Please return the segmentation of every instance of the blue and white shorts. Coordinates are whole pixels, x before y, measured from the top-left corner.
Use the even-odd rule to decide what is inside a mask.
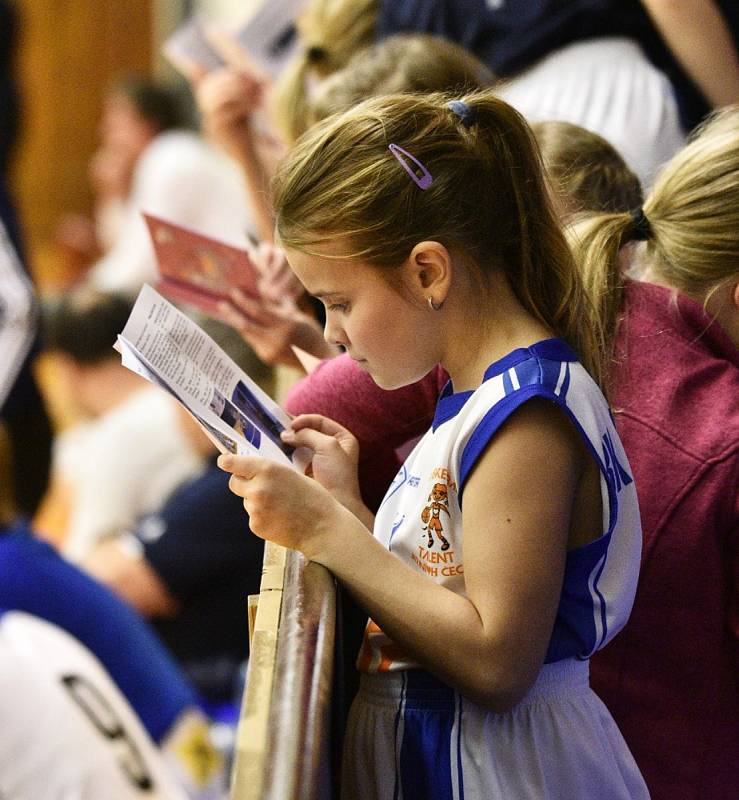
[[[500,714],[482,709],[421,669],[361,676],[360,690],[350,712],[344,749],[342,796],[345,800],[616,800],[649,800],[648,791],[628,748],[605,706],[589,687],[588,662],[570,660],[544,665],[532,689],[512,711]]]

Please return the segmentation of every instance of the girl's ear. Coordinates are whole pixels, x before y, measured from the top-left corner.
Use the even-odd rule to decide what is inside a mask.
[[[451,255],[445,246],[433,240],[419,242],[411,252],[406,263],[410,289],[424,304],[431,298],[435,306],[441,306],[447,298],[452,280],[453,264]]]
[[[732,296],[734,305],[736,309],[739,309],[739,282],[734,286]]]

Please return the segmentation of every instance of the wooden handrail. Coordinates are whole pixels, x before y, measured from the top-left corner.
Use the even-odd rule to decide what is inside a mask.
[[[334,579],[326,569],[308,561],[300,553],[267,543],[265,548],[264,567],[241,715],[237,735],[231,800],[322,800],[331,796],[330,721],[336,617],[336,589]]]

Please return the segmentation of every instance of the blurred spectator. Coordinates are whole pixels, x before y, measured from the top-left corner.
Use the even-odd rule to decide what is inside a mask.
[[[684,130],[690,131],[711,108],[739,101],[738,47],[739,31],[739,7],[731,0],[566,0],[488,2],[481,0],[380,0],[376,32],[380,38],[401,31],[434,33],[458,42],[475,54],[501,77],[512,77],[527,69],[548,54],[577,42],[623,36],[639,44],[644,54],[669,77],[676,97]],[[589,81],[589,76],[582,73],[581,81]]]
[[[10,437],[6,414],[13,407],[0,404],[0,608],[11,613],[0,616],[1,648],[0,702],[4,718],[14,722],[0,738],[0,790],[13,796],[54,798],[68,794],[92,799],[100,796],[100,782],[109,781],[110,797],[138,797],[145,786],[129,786],[125,778],[132,775],[116,763],[116,741],[125,735],[136,746],[142,775],[167,797],[182,796],[168,770],[199,800],[216,800],[222,785],[222,760],[209,742],[207,720],[197,706],[197,696],[146,624],[108,591],[62,559],[50,546],[36,539],[18,501],[17,452],[35,451],[38,434],[31,418]],[[83,682],[83,695],[68,694],[57,680],[59,672]],[[86,720],[72,701],[91,699],[91,690],[97,699],[89,709],[104,715]],[[42,448],[33,456],[45,476],[48,472],[49,448]],[[11,375],[5,357],[23,361],[24,353],[3,349],[3,378]],[[0,342],[14,320],[8,312],[0,320]],[[94,719],[116,722],[106,736]],[[163,750],[169,765],[166,769],[148,736]],[[56,709],[64,710],[67,725],[60,727]],[[48,703],[38,715],[32,709],[43,700]],[[50,621],[78,641],[44,623],[40,620]],[[84,749],[78,752],[66,751],[67,743]],[[148,735],[133,715],[139,713]],[[10,302],[21,298],[5,293]]]
[[[490,85],[494,79],[489,70],[472,55],[459,46],[436,37],[421,35],[392,37],[361,49],[352,56],[344,67],[316,85],[312,94],[306,99],[303,118],[294,125],[310,125],[336,111],[342,111],[369,96],[397,91],[414,92],[480,88]],[[319,358],[327,358],[337,354],[336,347],[325,342],[318,319],[322,319],[322,305],[317,315],[307,302],[301,286],[284,277],[292,273],[280,250],[263,244],[261,255],[273,264],[272,270],[263,269],[262,296],[257,302],[235,291],[229,305],[223,307],[223,315],[267,363],[294,365],[298,362],[290,346],[295,345]],[[251,125],[249,103],[244,86],[249,77],[237,70],[223,70],[199,82],[197,95],[203,111],[206,128],[221,145],[238,155],[248,179],[250,172],[265,167],[251,164],[256,155],[245,145]],[[272,209],[263,201],[263,215],[272,231]],[[332,8],[338,15],[345,6],[339,2]]]
[[[17,34],[17,23],[14,4],[0,1],[0,409],[11,443],[12,477],[16,502],[21,513],[27,516],[35,514],[46,490],[49,474],[49,456],[52,438],[51,424],[32,370],[33,361],[37,351],[37,305],[35,293],[25,261],[21,232],[13,200],[7,186],[8,174],[19,127],[19,99],[14,70],[14,57]]]
[[[483,63],[462,46],[439,37],[423,34],[398,34],[360,49],[349,60],[346,65],[315,85],[307,100],[306,125],[311,126],[334,113],[346,111],[367,98],[387,94],[445,91],[462,93],[471,89],[491,87],[495,82],[495,76]]]
[[[663,170],[639,213],[615,213],[583,219],[573,226],[572,243],[608,331],[612,362],[610,383],[616,423],[633,470],[641,510],[644,539],[641,573],[631,617],[623,631],[591,663],[592,685],[611,710],[648,784],[653,800],[731,800],[739,783],[739,660],[739,572],[739,196],[739,105],[718,114]],[[624,244],[639,241],[646,283],[624,281],[620,256]]]
[[[616,149],[599,135],[571,123],[552,121],[531,124],[540,148],[545,170],[553,186],[560,216],[564,219],[585,210],[597,212],[630,211],[642,206],[643,194],[639,180]]]
[[[241,502],[228,490],[228,477],[215,466],[216,449],[189,414],[178,406],[180,426],[206,462],[204,469],[173,492],[153,510],[119,532],[124,535],[101,543],[87,555],[82,566],[146,617],[204,697],[216,706],[233,704],[238,686],[239,670],[248,654],[247,596],[259,592],[262,568],[263,542],[249,534]],[[270,372],[258,363],[238,335],[226,326],[209,320],[200,325],[266,390]]]
[[[70,516],[63,540],[64,553],[71,559],[80,560],[101,538],[117,535],[135,522],[137,518],[158,508],[175,487],[195,474],[201,467],[201,458],[180,426],[175,399],[122,366],[119,355],[113,348],[117,334],[123,330],[133,303],[123,295],[101,293],[87,287],[80,287],[48,308],[45,329],[46,348],[54,353],[63,385],[58,389],[87,420],[63,432],[55,444],[54,480],[62,486],[70,504]]]
[[[168,772],[161,756],[127,702],[94,655],[60,628],[28,614],[0,609],[0,713],[7,723],[0,734],[0,789],[3,797],[55,800],[66,797],[82,800],[132,800],[148,798],[167,800],[186,800],[187,795]]]
[[[88,280],[102,290],[135,293],[143,283],[156,277],[155,259],[141,211],[145,211],[207,234],[239,244],[243,243],[251,215],[243,186],[231,161],[215,151],[195,133],[182,128],[185,117],[172,90],[144,79],[131,78],[113,87],[105,103],[101,123],[101,146],[91,165],[93,183],[105,209],[101,223],[104,237],[111,242],[109,249],[92,267]]]

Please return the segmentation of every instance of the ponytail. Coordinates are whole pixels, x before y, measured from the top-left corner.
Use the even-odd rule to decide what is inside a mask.
[[[347,247],[346,261],[354,259],[388,270],[403,262],[419,241],[434,240],[463,255],[483,288],[488,283],[486,272],[503,271],[523,307],[555,333],[569,342],[596,381],[601,377],[599,334],[591,327],[596,315],[583,308],[589,300],[550,199],[534,137],[522,116],[488,90],[459,96],[399,94],[375,98],[329,118],[311,129],[298,143],[279,168],[274,185],[277,236],[284,246],[311,253],[311,247],[340,239]],[[430,172],[434,179],[419,191],[420,184],[401,168],[389,148],[390,143],[403,148]]]
[[[651,278],[705,305],[715,291],[728,282],[739,280],[739,106],[730,106],[714,115],[696,133],[693,139],[664,166],[641,210],[625,213],[604,214],[576,220],[569,228],[568,235],[583,277],[583,283],[589,296],[594,329],[600,330],[600,351],[607,373],[613,362],[615,341],[622,304],[624,280],[620,263],[620,251],[628,242],[645,241],[639,255]]]
[[[297,22],[300,49],[279,80],[275,88],[273,111],[278,128],[287,142],[292,143],[309,127],[309,85],[311,80],[324,78],[343,68],[357,50],[371,43],[374,39],[377,16],[378,0],[308,0]]]
[[[603,383],[608,385],[608,377],[614,357],[613,348],[623,301],[624,278],[621,267],[620,250],[626,243],[640,238],[637,229],[638,214],[622,213],[613,213],[579,218],[568,227],[567,235],[580,270],[583,287],[588,299],[586,306],[591,317],[591,328],[596,332],[599,360],[603,367]]]

